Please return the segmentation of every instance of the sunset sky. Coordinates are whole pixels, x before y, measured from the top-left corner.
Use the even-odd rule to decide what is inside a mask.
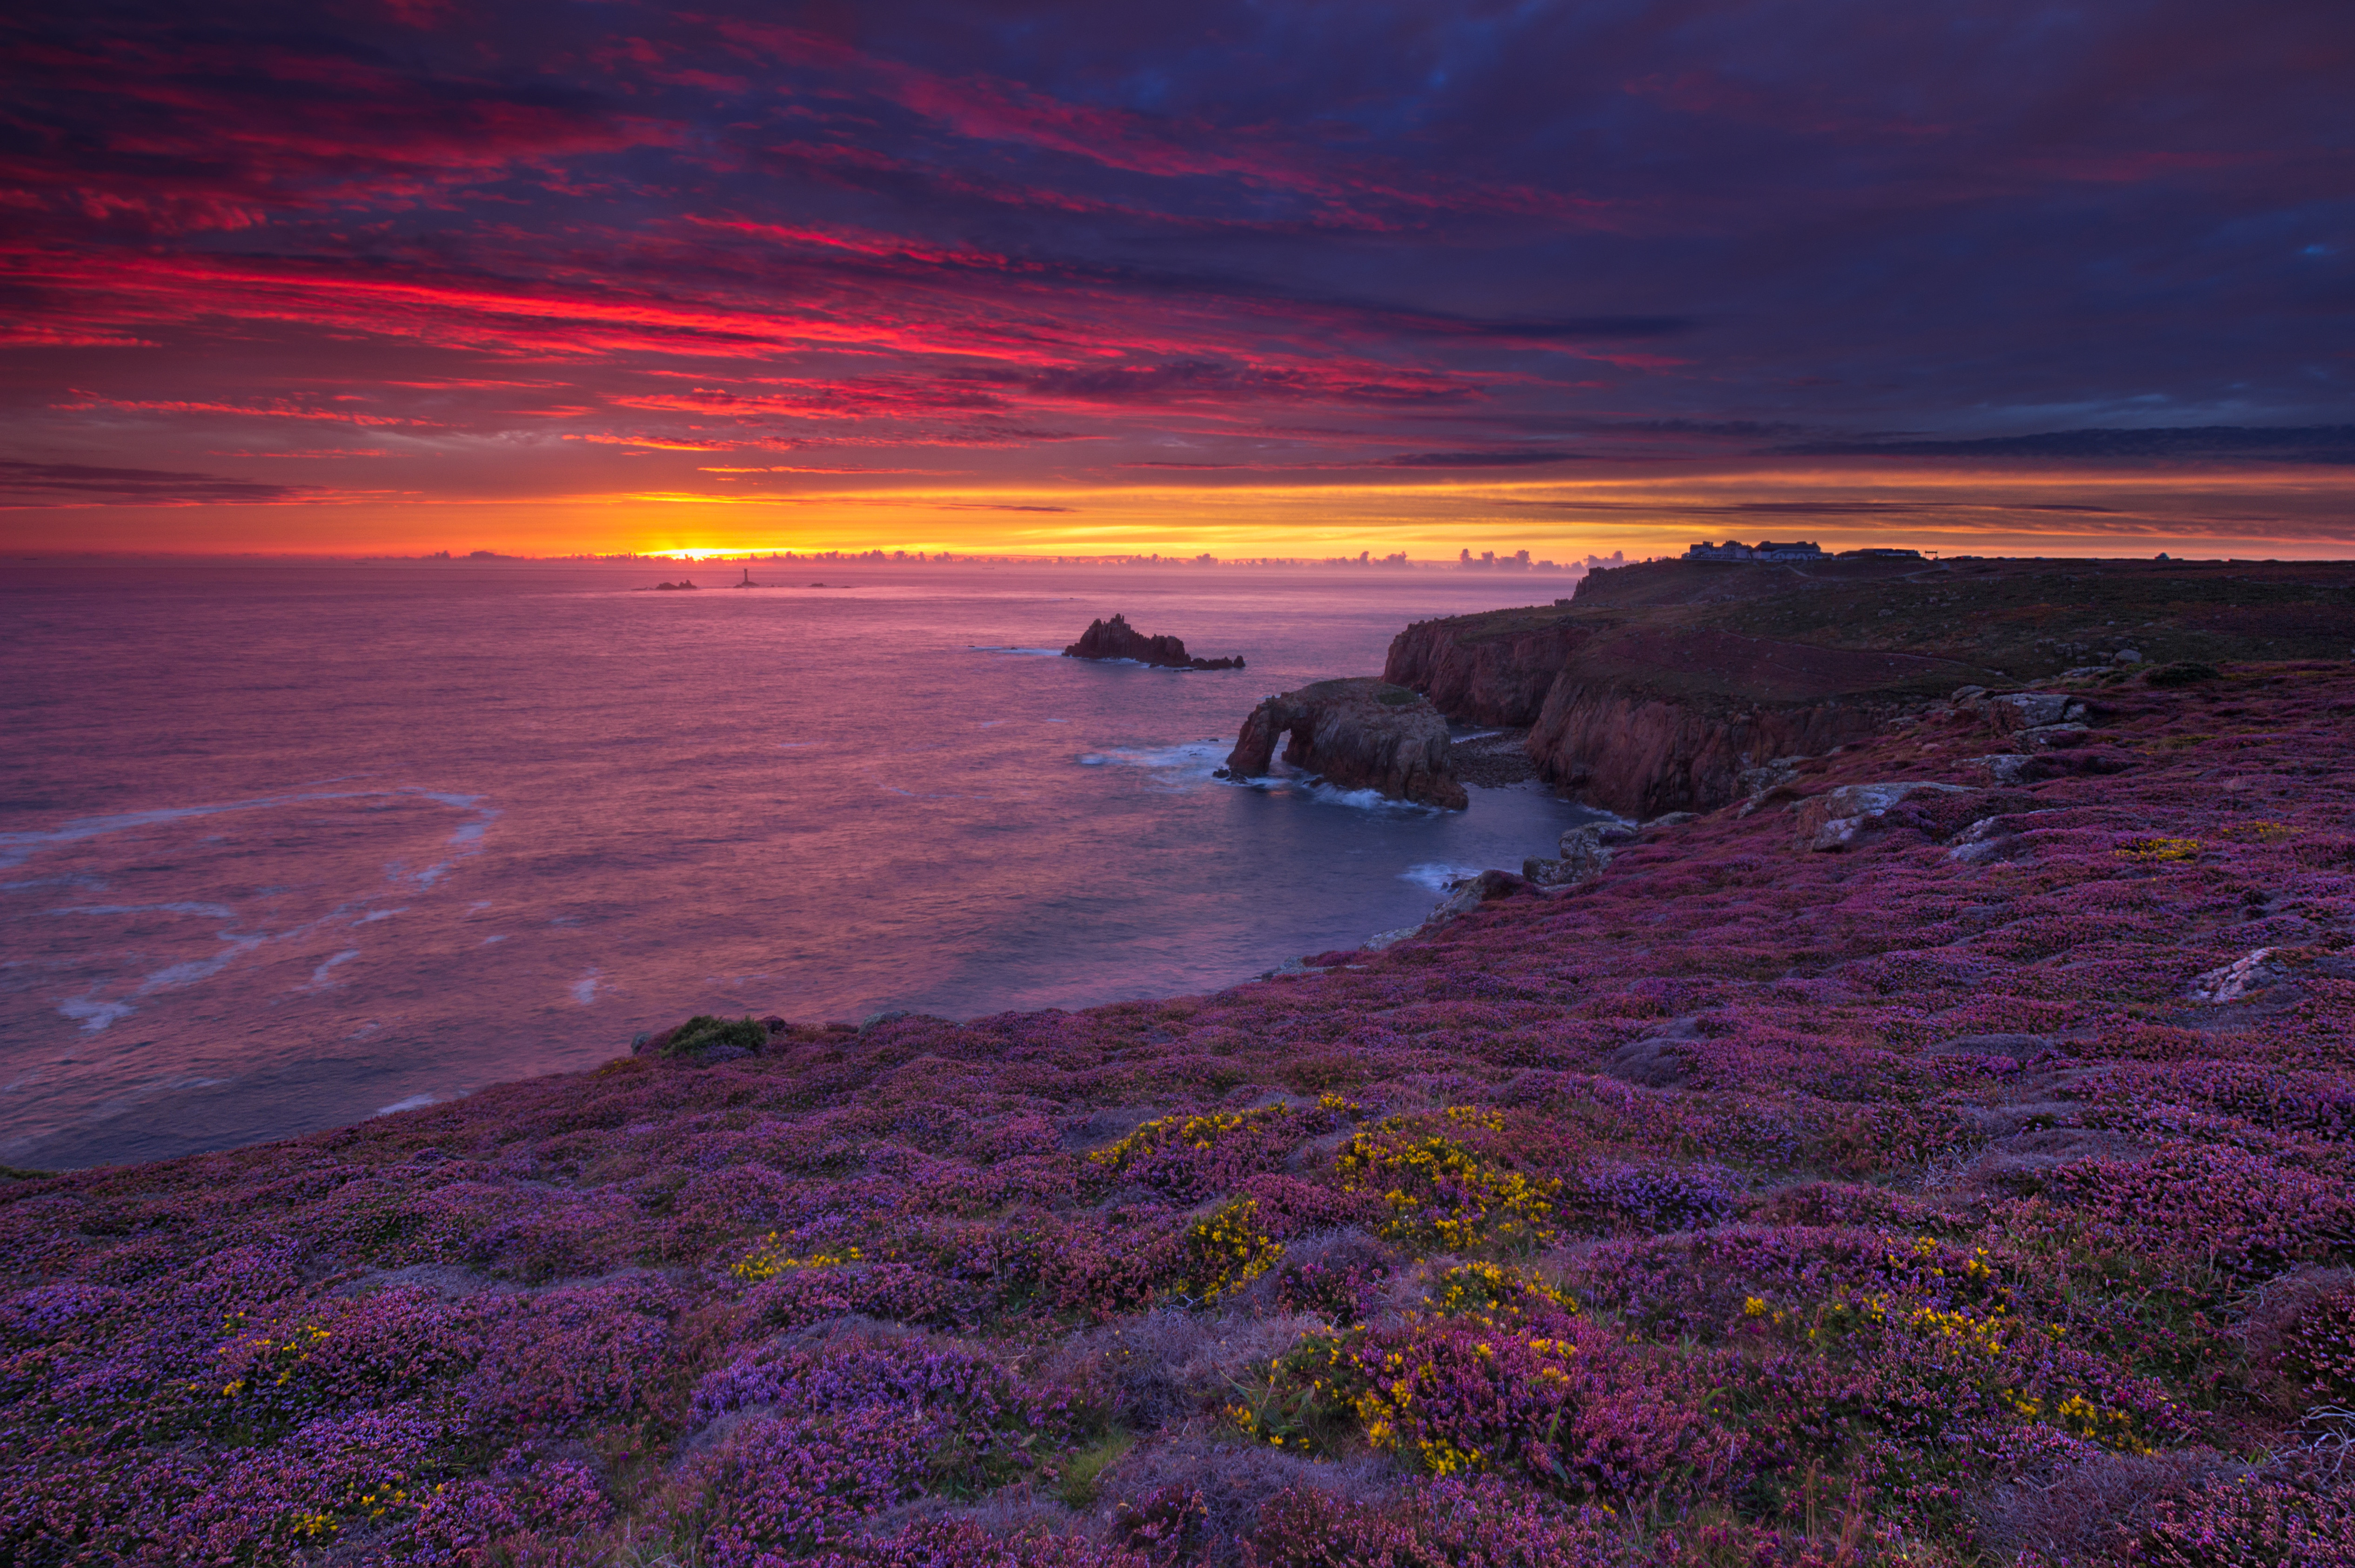
[[[267,5],[29,6],[5,25],[0,543],[12,551],[559,552],[708,548],[1293,554],[1667,551],[1700,538],[1795,537],[2009,553],[2355,555],[2355,6],[2322,4],[833,4],[747,6],[283,0]]]

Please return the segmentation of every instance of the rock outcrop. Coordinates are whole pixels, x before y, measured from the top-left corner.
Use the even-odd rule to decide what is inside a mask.
[[[1393,640],[1384,677],[1426,693],[1447,716],[1473,722],[1529,725],[1526,747],[1540,777],[1615,814],[1643,819],[1678,810],[1710,811],[1753,793],[1743,779],[1765,759],[1819,755],[1877,733],[1885,723],[1954,688],[1972,667],[1896,651],[1851,650],[1606,614],[1571,619],[1558,608],[1416,624]]]
[[[1226,765],[1233,776],[1248,779],[1269,772],[1279,739],[1290,734],[1284,760],[1338,787],[1373,789],[1387,796],[1449,809],[1465,809],[1469,798],[1451,769],[1447,725],[1437,709],[1415,692],[1372,677],[1323,681],[1265,699],[1251,713]]]
[[[1461,618],[1415,622],[1393,638],[1385,662],[1384,678],[1424,693],[1444,714],[1465,723],[1527,728],[1536,722],[1555,679],[1579,646],[1593,635],[1589,627],[1540,609],[1519,616],[1508,613],[1480,617],[1476,632]]]
[[[1934,782],[1903,781],[1842,785],[1806,800],[1800,808],[1796,844],[1801,848],[1817,851],[1840,851],[1852,847],[1881,824],[1891,809],[1913,795],[1923,794],[1966,795],[1972,793],[1966,786]]]
[[[2031,757],[2035,773],[2107,770],[2073,697],[2042,688],[2054,680],[2160,687],[2213,677],[2221,659],[2343,658],[2355,635],[2355,566],[2341,562],[2233,563],[1846,559],[1802,565],[1661,561],[1589,574],[1570,601],[1414,624],[1392,640],[1384,678],[1425,693],[1451,720],[1529,729],[1526,747],[1540,777],[1615,814],[1646,820],[1677,810],[1708,811],[1761,794],[1760,771],[1782,760],[1824,757],[1910,720],[1944,713],[1995,734],[2006,756]]]
[[[1169,635],[1147,636],[1134,630],[1122,614],[1116,613],[1108,620],[1093,620],[1079,640],[1063,650],[1064,656],[1095,660],[1129,660],[1155,667],[1199,670],[1240,669],[1246,667],[1242,656],[1215,659],[1188,656],[1182,639]]]
[[[712,1015],[697,1015],[685,1022],[658,1032],[638,1034],[632,1042],[632,1054],[709,1063],[724,1061],[761,1053],[773,1038],[785,1032],[790,1026],[782,1017],[726,1019]]]

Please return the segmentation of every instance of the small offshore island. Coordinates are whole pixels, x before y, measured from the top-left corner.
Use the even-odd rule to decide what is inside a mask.
[[[1093,620],[1077,642],[1063,648],[1063,656],[1099,661],[1131,661],[1157,667],[1208,671],[1243,668],[1246,665],[1241,656],[1215,659],[1188,656],[1182,639],[1167,635],[1148,636],[1135,631],[1119,613],[1107,620]]]
[[[1281,734],[1328,775],[1325,719],[1367,707],[1413,717],[1381,768],[1403,790],[1449,781],[1445,720],[1508,727],[1547,782],[1617,814],[1516,873],[1490,870],[1418,933],[1213,994],[977,1019],[693,1019],[592,1072],[518,1083],[331,1133],[164,1163],[0,1181],[9,1266],[3,1561],[922,1565],[1602,1568],[1929,1568],[2355,1562],[2355,567],[2332,564],[1876,560],[1670,561],[1593,574],[1565,603],[1417,624],[1394,641],[1383,680],[1308,686],[1253,712],[1234,763],[1264,768]]]

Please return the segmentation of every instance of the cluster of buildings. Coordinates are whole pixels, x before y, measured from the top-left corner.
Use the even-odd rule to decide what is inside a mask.
[[[1705,541],[1691,545],[1687,553],[1687,560],[1764,561],[1817,561],[1832,558],[1813,541],[1764,541],[1753,546],[1732,541],[1714,545]],[[1921,552],[1913,549],[1878,547],[1839,551],[1838,559],[1923,559]]]

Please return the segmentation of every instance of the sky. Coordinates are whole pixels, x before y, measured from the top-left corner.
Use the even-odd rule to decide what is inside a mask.
[[[1529,3],[709,5],[372,0],[113,5],[13,10],[0,34],[0,549],[335,552],[895,549],[1050,554],[1669,553],[1701,537],[1912,544],[1949,553],[2355,555],[2355,6],[2302,3]]]

